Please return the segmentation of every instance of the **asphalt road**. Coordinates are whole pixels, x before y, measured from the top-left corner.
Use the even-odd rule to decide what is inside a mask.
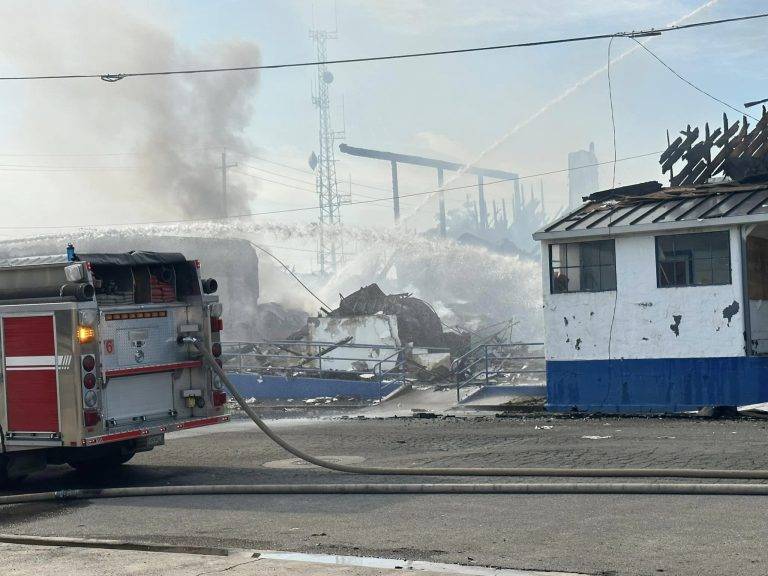
[[[754,497],[614,496],[315,496],[169,497],[18,506],[0,509],[0,533],[134,539],[185,544],[379,556],[523,569],[630,575],[668,574],[721,574],[762,575],[768,572],[767,523],[764,500]],[[768,468],[768,422],[751,420],[717,421],[666,419],[403,419],[279,422],[279,429],[291,441],[318,455],[363,456],[367,463],[385,465],[541,466],[634,466],[740,468]],[[168,437],[167,445],[137,457],[110,479],[83,479],[66,467],[54,467],[25,481],[23,492],[87,486],[131,486],[233,483],[414,482],[413,478],[381,478],[344,475],[307,466],[289,467],[270,464],[288,457],[248,423],[235,422],[218,428]]]

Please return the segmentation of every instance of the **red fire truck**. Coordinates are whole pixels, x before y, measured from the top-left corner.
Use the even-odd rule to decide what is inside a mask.
[[[71,244],[64,255],[0,259],[0,481],[22,477],[49,464],[68,464],[79,470],[103,471],[128,461],[134,454],[163,444],[165,433],[226,422],[226,394],[219,379],[201,361],[198,350],[182,341],[184,337],[193,334],[204,340],[216,358],[221,354],[222,306],[214,294],[217,286],[215,279],[201,279],[198,262],[173,253],[133,252],[121,254],[76,254]]]

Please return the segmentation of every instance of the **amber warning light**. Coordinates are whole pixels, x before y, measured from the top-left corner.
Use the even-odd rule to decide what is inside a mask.
[[[77,329],[77,338],[80,344],[84,344],[89,343],[93,341],[95,337],[95,328],[87,326],[79,325]]]

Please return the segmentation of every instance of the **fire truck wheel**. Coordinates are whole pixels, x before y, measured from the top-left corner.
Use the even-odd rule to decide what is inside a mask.
[[[127,450],[123,449],[104,455],[94,458],[69,463],[69,465],[79,472],[91,475],[103,474],[112,471],[131,460],[135,454],[135,450]]]
[[[8,484],[7,469],[7,461],[6,457],[2,454],[0,454],[0,488],[4,487]]]

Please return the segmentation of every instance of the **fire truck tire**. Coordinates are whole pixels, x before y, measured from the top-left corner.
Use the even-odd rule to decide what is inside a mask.
[[[7,469],[7,460],[6,455],[0,454],[0,488],[4,487],[8,484]]]
[[[79,472],[86,473],[90,475],[101,474],[112,471],[131,460],[136,453],[135,450],[117,450],[108,454],[97,457],[79,461],[70,462],[69,465]]]

